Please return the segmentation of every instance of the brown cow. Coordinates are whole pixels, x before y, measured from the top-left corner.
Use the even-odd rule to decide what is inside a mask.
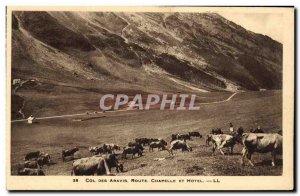
[[[151,142],[149,146],[149,153],[152,149],[152,153],[154,148],[158,148],[158,150],[165,150],[166,148],[167,143],[166,141],[161,139],[161,140],[155,142]]]
[[[44,174],[43,170],[39,169],[25,168],[18,170],[18,175],[25,176],[45,176],[45,172]]]
[[[24,168],[39,169],[40,169],[40,166],[38,162],[34,160],[35,161],[25,161],[24,166],[23,164]]]
[[[62,150],[62,160],[65,161],[65,158],[68,156],[72,156],[73,159],[74,157],[74,153],[80,150],[79,149],[78,147],[74,147],[74,148],[67,150]]]
[[[122,154],[122,157],[126,159],[127,158],[127,154],[132,154],[132,159],[134,158],[137,153],[139,155],[137,156],[142,156],[142,152],[143,153],[141,149],[135,146],[133,147],[127,146],[126,148],[125,146]]]
[[[202,136],[199,132],[195,131],[191,132],[188,132],[189,136],[192,137],[197,137],[202,138]]]
[[[26,154],[24,159],[25,161],[33,159],[37,159],[39,156],[41,152],[39,151],[32,151],[34,152],[30,152]]]
[[[122,173],[123,169],[123,165],[118,163],[116,156],[113,154],[109,154],[111,155],[97,156],[83,158],[73,161],[73,166],[72,170],[71,175],[79,176],[83,176],[94,175],[94,174],[99,175],[111,175],[111,169],[112,167],[116,167],[117,172],[121,171]]]

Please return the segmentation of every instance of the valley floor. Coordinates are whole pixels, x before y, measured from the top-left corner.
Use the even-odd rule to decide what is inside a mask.
[[[171,134],[178,133],[185,133],[189,131],[199,131],[204,137],[213,128],[221,127],[224,132],[228,131],[228,125],[231,121],[236,129],[240,126],[247,130],[260,126],[267,132],[275,132],[282,128],[282,91],[263,91],[261,92],[244,92],[236,95],[226,102],[202,105],[199,111],[162,111],[158,110],[142,111],[130,111],[126,112],[97,114],[94,118],[88,118],[84,121],[76,121],[74,117],[40,120],[35,124],[30,125],[25,122],[15,122],[11,124],[11,155],[12,175],[16,174],[17,169],[23,162],[24,157],[27,152],[38,150],[49,153],[56,164],[44,167],[46,175],[71,175],[72,161],[62,162],[61,157],[61,151],[76,146],[81,148],[76,157],[82,157],[91,156],[87,148],[105,143],[114,143],[124,146],[135,138],[141,137],[162,138],[169,142]],[[124,164],[125,172],[117,175],[134,176],[144,175],[161,176],[180,176],[184,175],[191,176],[195,175],[206,176],[227,176],[262,175],[282,175],[282,161],[279,155],[277,166],[272,167],[270,162],[271,154],[254,154],[253,159],[257,167],[245,166],[239,164],[241,148],[241,144],[235,147],[233,155],[222,156],[218,151],[214,157],[210,147],[205,147],[204,139],[196,138],[192,141],[188,141],[189,145],[193,147],[193,152],[175,152],[174,156],[170,156],[167,151],[151,152],[146,148],[143,157],[132,159],[119,159]]]

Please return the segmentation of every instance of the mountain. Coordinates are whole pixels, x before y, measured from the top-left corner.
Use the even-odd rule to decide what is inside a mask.
[[[206,91],[235,91],[239,89],[249,90],[268,89],[280,89],[282,85],[282,44],[277,42],[266,36],[253,33],[215,13],[134,13],[112,12],[30,12],[13,12],[12,51],[12,78],[35,79],[55,84],[60,84],[100,89],[106,91],[122,89],[140,90],[145,92],[166,91],[181,91],[195,89]]]

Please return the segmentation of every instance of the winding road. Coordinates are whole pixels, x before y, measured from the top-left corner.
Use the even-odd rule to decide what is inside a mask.
[[[49,119],[59,118],[72,117],[79,116],[88,115],[86,111],[85,113],[70,114],[64,115],[60,115],[44,117],[39,117],[35,118],[38,120]],[[239,94],[236,92],[234,93],[226,99],[224,100],[212,102],[206,103],[201,103],[198,105],[206,105],[222,103],[230,101],[236,94]],[[123,110],[111,111],[107,111],[104,113],[108,113],[123,112],[130,111],[132,110],[123,109]],[[13,120],[11,121],[12,123],[17,122],[27,121],[27,119],[20,119],[18,120]],[[95,114],[103,113],[104,112],[99,112]],[[90,113],[93,114],[93,112]]]

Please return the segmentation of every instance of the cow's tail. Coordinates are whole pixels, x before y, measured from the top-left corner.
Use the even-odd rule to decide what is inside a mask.
[[[249,151],[249,145],[251,144],[247,139],[249,135],[246,133],[245,133],[242,135],[241,142],[243,146],[243,149],[241,153],[242,155]]]
[[[248,135],[249,134],[245,133],[243,134],[242,134],[241,139],[241,143],[244,147],[245,146],[247,142]]]

